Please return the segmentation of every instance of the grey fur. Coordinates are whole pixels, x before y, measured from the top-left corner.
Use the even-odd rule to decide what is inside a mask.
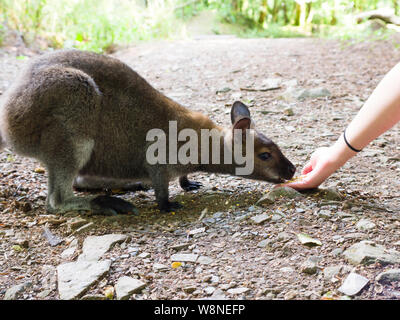
[[[14,151],[22,155],[35,158],[42,162],[48,170],[48,186],[47,209],[51,212],[64,212],[74,210],[90,211],[100,214],[115,214],[122,203],[102,198],[98,202],[95,197],[76,197],[73,193],[73,185],[110,187],[114,188],[129,181],[150,181],[154,187],[157,201],[161,210],[169,210],[175,206],[168,201],[168,182],[181,175],[187,187],[186,174],[197,171],[207,171],[233,174],[234,165],[229,166],[163,165],[149,165],[145,158],[147,147],[146,134],[150,129],[158,128],[168,132],[168,121],[177,119],[179,128],[192,127],[197,125],[193,113],[160,93],[129,67],[120,61],[108,56],[74,50],[63,50],[41,56],[29,62],[19,77],[2,98],[0,114],[1,143],[12,147]],[[268,181],[279,176],[288,176],[286,167],[292,165],[283,155],[278,154],[280,165],[271,165],[271,174],[249,177]],[[201,119],[209,125],[212,121]]]

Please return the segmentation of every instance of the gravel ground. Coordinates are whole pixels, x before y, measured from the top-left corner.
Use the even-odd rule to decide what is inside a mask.
[[[321,189],[334,189],[341,197],[330,199],[320,192],[308,193],[299,198],[283,197],[256,207],[256,202],[273,188],[271,184],[222,175],[195,174],[190,177],[204,185],[199,191],[183,192],[176,182],[170,184],[171,197],[183,204],[185,209],[162,215],[155,207],[153,190],[130,193],[114,192],[136,205],[140,215],[108,217],[80,216],[73,213],[62,216],[46,214],[44,206],[47,191],[45,171],[37,161],[17,156],[7,149],[0,153],[0,298],[4,298],[8,289],[21,284],[17,299],[60,299],[56,268],[62,263],[74,261],[82,251],[83,241],[90,235],[121,234],[128,236],[123,242],[115,244],[102,258],[112,260],[110,270],[85,290],[79,297],[100,298],[115,287],[119,278],[126,276],[145,282],[144,288],[131,295],[131,299],[349,299],[400,299],[400,280],[378,281],[377,276],[384,271],[400,269],[399,261],[388,263],[379,258],[365,263],[350,262],[344,253],[347,249],[363,240],[368,240],[396,255],[400,249],[400,204],[398,199],[400,180],[400,129],[398,125],[372,143],[322,185]],[[400,58],[397,38],[378,42],[346,43],[330,40],[302,39],[240,39],[229,36],[206,36],[191,40],[151,42],[134,46],[113,55],[126,62],[159,90],[191,109],[206,113],[217,123],[229,126],[230,107],[235,100],[241,100],[249,105],[258,128],[280,146],[285,154],[300,170],[315,147],[331,145],[351,120],[383,76]],[[4,92],[26,59],[20,59],[18,51],[8,48],[0,51],[0,91]],[[351,272],[370,280],[354,295],[342,293],[339,289]],[[195,261],[172,264],[171,256],[178,253],[197,255]],[[52,246],[42,234],[44,227],[63,242]],[[317,241],[304,245],[299,238],[298,234],[306,234]],[[298,95],[305,93],[312,95],[301,100]],[[272,81],[278,89],[268,90]],[[65,253],[67,248],[75,248],[70,255]],[[262,222],[254,218],[264,214]]]

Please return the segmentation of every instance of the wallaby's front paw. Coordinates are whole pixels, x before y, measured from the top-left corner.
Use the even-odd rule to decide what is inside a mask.
[[[90,201],[94,209],[94,214],[112,215],[123,214],[130,214],[128,213],[138,214],[137,209],[130,203],[126,201],[119,198],[107,196],[99,196]]]
[[[184,191],[190,191],[197,190],[202,187],[202,183],[195,181],[188,180],[184,181],[180,181],[180,185],[181,187]]]
[[[183,208],[183,204],[182,206],[179,202],[169,202],[169,201],[160,206],[160,211],[165,212],[170,212],[175,211],[179,209]]]

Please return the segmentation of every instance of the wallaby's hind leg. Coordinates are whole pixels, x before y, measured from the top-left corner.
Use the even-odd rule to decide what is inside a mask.
[[[53,212],[62,213],[72,211],[89,211],[94,214],[105,215],[111,215],[133,213],[137,213],[137,211],[133,205],[128,202],[118,198],[106,196],[100,196],[78,197],[73,194],[72,185],[75,175],[73,171],[71,170],[66,171],[66,168],[49,167],[49,173],[47,206],[48,212]]]
[[[121,199],[105,196],[76,197],[73,193],[73,181],[79,171],[85,164],[90,157],[93,147],[93,143],[89,140],[84,142],[78,143],[76,138],[72,139],[64,138],[62,146],[59,150],[51,150],[50,144],[43,148],[46,154],[50,156],[44,158],[43,161],[46,165],[48,169],[48,187],[47,210],[50,212],[62,213],[72,211],[89,211],[94,214],[109,215],[115,215],[118,213],[123,213],[136,212],[133,205]],[[53,146],[59,146],[62,144],[53,144]],[[53,135],[52,139],[56,139],[55,135]],[[43,139],[48,138],[46,134]],[[60,131],[58,134],[63,135]]]
[[[137,182],[125,181],[107,178],[86,176],[77,176],[74,181],[73,186],[75,190],[83,192],[99,192],[107,190],[118,189],[118,190],[135,192],[136,191],[146,191],[150,189],[148,186],[141,182]]]
[[[186,175],[180,177],[179,180],[180,187],[185,191],[192,191],[201,188],[202,184],[199,182],[189,180],[187,176]]]

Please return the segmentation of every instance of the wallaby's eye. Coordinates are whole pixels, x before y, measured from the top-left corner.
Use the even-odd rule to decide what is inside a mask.
[[[258,156],[261,160],[265,161],[270,159],[271,158],[271,154],[267,152],[263,153],[258,155]]]

